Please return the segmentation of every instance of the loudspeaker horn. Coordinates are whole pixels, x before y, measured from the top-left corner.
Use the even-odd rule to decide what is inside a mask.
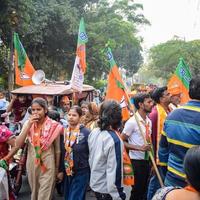
[[[43,70],[36,70],[33,75],[32,78],[33,83],[37,85],[38,85],[45,81],[46,79],[45,78],[45,74]]]

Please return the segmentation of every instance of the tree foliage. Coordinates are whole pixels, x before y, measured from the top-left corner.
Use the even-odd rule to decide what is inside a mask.
[[[143,61],[141,54],[142,49],[141,46],[141,38],[136,37],[137,29],[137,24],[148,24],[148,22],[143,15],[137,15],[136,12],[138,9],[142,9],[142,6],[139,4],[128,3],[131,1],[125,0],[122,1],[118,0],[111,4],[107,0],[103,0],[99,2],[98,6],[92,6],[89,11],[85,16],[86,20],[88,23],[88,33],[90,41],[88,48],[88,53],[89,57],[88,62],[88,81],[91,81],[91,77],[95,77],[99,78],[102,72],[108,72],[109,68],[107,67],[109,66],[105,56],[104,48],[109,45],[113,49],[113,53],[116,61],[119,67],[123,67],[127,70],[130,75],[136,72]]]
[[[14,30],[18,32],[22,43],[32,63],[36,69],[43,69],[49,79],[63,79],[70,78],[72,72],[75,56],[77,41],[78,26],[81,17],[85,17],[86,29],[89,40],[87,44],[87,72],[85,80],[89,84],[102,78],[102,73],[108,73],[109,67],[105,54],[105,48],[108,44],[112,48],[115,59],[118,65],[127,69],[128,73],[131,74],[137,71],[143,61],[141,54],[142,49],[141,46],[142,39],[137,34],[137,29],[138,25],[144,25],[149,24],[148,20],[141,14],[143,8],[141,4],[137,4],[127,0],[115,0],[112,3],[106,0],[19,0],[14,1],[10,0],[0,0],[0,34],[8,53],[11,48],[12,43],[11,35]],[[0,51],[0,63],[4,70],[5,78],[7,73],[9,58],[7,53],[6,63],[2,48]]]
[[[160,77],[164,79],[164,80],[168,80],[169,78],[174,72],[177,66],[180,57],[183,57],[185,61],[189,66],[192,74],[193,75],[200,73],[200,59],[199,61],[200,53],[200,40],[196,40],[187,42],[183,40],[181,40],[177,38],[169,41],[165,43],[160,44],[150,49],[149,56],[149,61],[146,72],[147,71],[148,73],[148,70],[156,76],[154,77],[160,78]]]

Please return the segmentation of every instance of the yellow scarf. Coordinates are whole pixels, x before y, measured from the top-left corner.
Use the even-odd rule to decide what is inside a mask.
[[[162,132],[164,126],[164,122],[167,116],[167,113],[163,107],[159,104],[156,105],[156,106],[158,114],[157,117],[158,115],[157,122],[157,147],[156,158],[156,162],[159,163],[158,154],[159,144],[161,136],[161,132]]]

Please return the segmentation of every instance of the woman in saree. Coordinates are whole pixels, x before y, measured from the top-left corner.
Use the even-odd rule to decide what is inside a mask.
[[[56,178],[58,172],[60,157],[60,134],[63,130],[63,127],[57,122],[51,119],[47,116],[48,112],[47,106],[47,102],[42,98],[35,98],[31,104],[31,111],[32,113],[29,119],[24,125],[21,134],[17,137],[16,142],[17,147],[21,147],[27,138],[28,140],[27,170],[28,174],[28,178],[31,189],[31,200],[51,200]]]

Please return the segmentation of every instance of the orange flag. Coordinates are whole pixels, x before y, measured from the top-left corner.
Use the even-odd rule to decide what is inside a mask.
[[[19,39],[19,37],[17,33],[14,33],[14,55],[15,73],[15,83],[18,85],[22,86],[33,85],[32,78],[32,76],[35,71],[35,70],[30,61],[28,57],[22,44]]]
[[[110,48],[108,48],[107,54],[110,65],[110,69],[111,67],[108,77],[108,83],[106,95],[105,100],[111,99],[115,100],[119,102],[122,109],[122,116],[124,121],[128,120],[130,116],[129,112],[128,107],[129,102],[127,93],[126,93],[124,84],[119,72],[118,68],[115,62]]]
[[[75,90],[81,92],[82,92],[84,79],[84,75],[86,71],[86,44],[88,40],[88,39],[85,28],[84,20],[82,17],[80,23],[79,27],[78,40],[78,41],[76,53],[76,57],[72,74],[71,81],[71,87]]]
[[[189,97],[188,90],[189,92],[189,83],[191,79],[191,75],[190,70],[186,63],[184,61],[181,57],[175,72],[172,76],[168,82],[168,91],[173,94],[176,94],[181,93],[181,104],[183,104],[187,102],[190,98]]]

